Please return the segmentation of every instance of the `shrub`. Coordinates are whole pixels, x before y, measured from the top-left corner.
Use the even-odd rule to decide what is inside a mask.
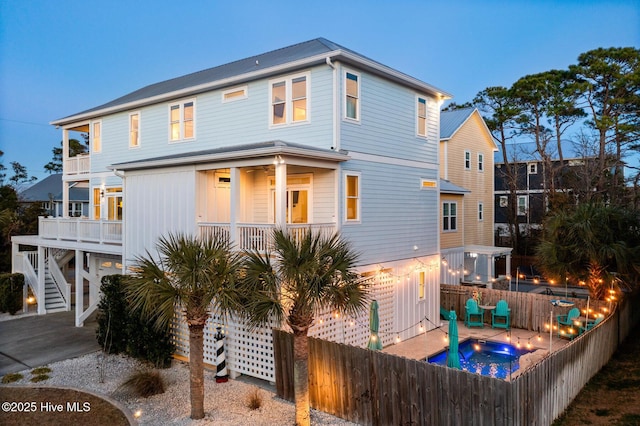
[[[98,306],[99,310],[97,318],[98,326],[96,332],[98,342],[106,353],[124,353],[135,358],[151,362],[156,367],[165,368],[170,366],[174,348],[168,328],[164,330],[156,330],[148,320],[142,318],[139,312],[133,311],[128,304],[122,275],[103,276],[101,288],[103,296]]]
[[[247,407],[251,410],[257,410],[262,406],[263,402],[262,395],[257,387],[251,391],[249,393],[246,398],[245,403]]]
[[[23,298],[24,276],[21,274],[0,274],[0,312],[9,312],[12,316],[23,307]]]
[[[164,381],[157,370],[153,370],[149,371],[135,371],[122,385],[127,388],[136,395],[142,397],[147,397],[158,394],[164,393],[165,389]]]
[[[2,379],[2,384],[7,384],[16,382],[20,380],[24,377],[22,374],[18,373],[11,373],[4,375]]]
[[[41,375],[51,373],[52,370],[48,367],[40,367],[33,369],[31,372],[32,375]]]

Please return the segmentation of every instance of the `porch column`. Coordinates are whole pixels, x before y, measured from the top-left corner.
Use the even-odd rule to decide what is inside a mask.
[[[286,194],[287,180],[287,166],[284,160],[281,156],[277,155],[274,160],[275,168],[275,223],[277,228],[285,229],[286,225],[286,208],[287,198]]]
[[[231,167],[230,170],[230,241],[232,245],[236,245],[238,248],[241,247],[240,242],[238,239],[237,224],[239,220],[238,216],[240,211],[239,205],[240,201],[240,169],[237,167]]]
[[[507,253],[509,254],[506,254],[506,266],[505,275],[508,277],[512,276],[511,275],[511,253]]]
[[[79,250],[75,250],[75,324],[77,328],[83,326],[83,322],[80,319],[83,313],[83,297],[84,279],[82,273],[84,268],[84,264],[83,251]]]
[[[70,154],[69,147],[69,132],[67,129],[63,129],[63,138],[62,157],[63,169],[62,192],[62,209],[61,216],[68,219],[69,203],[69,186],[68,182],[64,178],[65,174],[69,172],[66,169],[66,164]]]
[[[38,246],[37,275],[37,279],[38,283],[37,290],[38,315],[46,314],[45,297],[45,248],[42,246]]]

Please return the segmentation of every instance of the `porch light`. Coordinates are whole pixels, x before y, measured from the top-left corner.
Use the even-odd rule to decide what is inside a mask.
[[[35,297],[33,296],[28,296],[26,300],[27,304],[34,304],[36,301]]]

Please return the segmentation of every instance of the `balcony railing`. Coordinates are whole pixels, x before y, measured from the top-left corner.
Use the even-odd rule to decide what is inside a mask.
[[[90,154],[80,154],[76,156],[72,157],[65,160],[64,169],[64,174],[69,175],[88,174],[90,171]]]
[[[226,223],[199,223],[198,226],[200,236],[219,236],[225,238],[229,238],[234,245],[240,250],[256,250],[262,252],[272,249],[273,247],[272,233],[275,228],[275,224],[238,224],[235,229],[235,242],[232,236],[232,230],[230,224]],[[301,237],[310,229],[314,232],[319,232],[325,235],[330,235],[337,229],[334,223],[323,223],[321,224],[288,224],[287,228],[294,236],[297,239]]]
[[[39,221],[39,234],[40,238],[73,241],[118,244],[122,244],[122,221],[95,220],[74,218],[47,218],[41,217]]]

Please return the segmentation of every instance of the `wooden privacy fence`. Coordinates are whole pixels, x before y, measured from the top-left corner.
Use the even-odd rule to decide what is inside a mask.
[[[561,297],[543,294],[496,290],[456,285],[449,285],[441,284],[441,307],[455,310],[458,318],[464,318],[466,301],[472,297],[474,291],[478,291],[481,295],[483,305],[495,305],[497,301],[502,299],[506,300],[511,311],[511,327],[521,329],[537,331],[547,331],[546,327],[549,322],[550,314],[553,310],[554,322],[556,315],[567,313],[572,307],[561,307],[552,305],[550,301]],[[589,307],[592,312],[590,316],[596,313],[604,313],[603,308],[610,309],[610,304],[604,301],[590,300]],[[571,302],[582,311],[587,308],[587,299],[568,297],[561,300],[567,300]]]
[[[610,358],[640,314],[631,310],[631,303],[627,300],[607,318],[591,331],[575,339],[569,344],[523,372],[511,382],[383,353],[312,338],[309,339],[309,381],[311,406],[317,409],[356,423],[368,425],[410,424],[429,425],[548,425],[560,415],[586,383]],[[293,400],[293,362],[292,335],[280,330],[273,330],[277,395],[285,399]]]

